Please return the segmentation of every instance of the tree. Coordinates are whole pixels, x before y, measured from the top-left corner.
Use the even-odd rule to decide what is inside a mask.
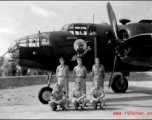
[[[4,60],[2,67],[2,72],[3,70],[2,76],[15,76],[16,74],[16,62],[15,64],[14,60]]]

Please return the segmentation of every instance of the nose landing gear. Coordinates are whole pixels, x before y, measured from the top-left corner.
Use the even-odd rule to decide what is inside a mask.
[[[47,76],[48,82],[48,83],[47,87],[43,87],[40,91],[39,90],[38,97],[41,103],[45,104],[49,104],[48,103],[50,99],[51,94],[53,90],[51,87],[49,87],[51,83],[52,77],[52,72],[49,74],[48,72],[48,78]]]

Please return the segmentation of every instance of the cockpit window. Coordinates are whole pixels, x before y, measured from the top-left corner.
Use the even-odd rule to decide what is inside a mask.
[[[87,35],[87,26],[76,25],[75,28],[75,35]]]
[[[47,33],[40,33],[27,36],[23,37],[13,41],[10,45],[9,50],[10,51],[12,51],[18,49],[20,47],[35,47],[48,46],[52,46],[51,41],[49,38],[50,38],[50,34],[49,32]]]
[[[69,26],[69,24],[64,25],[61,29],[62,30],[68,31],[67,30],[67,29]]]
[[[61,30],[67,31],[71,33],[72,35],[76,35],[80,36],[81,35],[86,35],[84,36],[88,35],[92,35],[90,36],[95,35],[96,35],[96,27],[94,25],[90,25],[78,24],[66,24],[68,25],[64,25]]]
[[[91,36],[98,34],[96,32],[96,27],[94,26],[90,26],[92,25],[88,26],[88,35],[92,35]]]
[[[49,34],[45,34],[41,35],[41,46],[50,46],[49,38]]]
[[[73,24],[68,27],[68,31],[73,35],[74,35],[74,25]]]

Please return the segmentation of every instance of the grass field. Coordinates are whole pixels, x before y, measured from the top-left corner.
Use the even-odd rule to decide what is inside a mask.
[[[40,75],[38,76],[22,76],[6,77],[0,77],[0,89],[4,89],[13,88],[27,86],[36,85],[40,85],[45,84],[47,85],[46,75]],[[148,73],[131,73],[129,77],[127,77],[128,81],[152,81],[152,73],[146,72]],[[111,73],[110,75],[110,73],[106,73],[106,76],[105,81],[109,81]],[[89,74],[88,73],[87,80],[88,81],[92,82],[92,76]],[[58,82],[57,81],[56,77],[54,74],[53,76],[52,83]],[[72,73],[69,78],[69,81],[74,82],[74,77],[73,79]],[[115,76],[118,73],[114,73]]]

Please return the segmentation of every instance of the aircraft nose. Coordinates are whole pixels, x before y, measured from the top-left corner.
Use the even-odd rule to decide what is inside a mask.
[[[18,49],[14,51],[13,51],[12,55],[13,59],[17,62],[19,62],[19,49]]]

